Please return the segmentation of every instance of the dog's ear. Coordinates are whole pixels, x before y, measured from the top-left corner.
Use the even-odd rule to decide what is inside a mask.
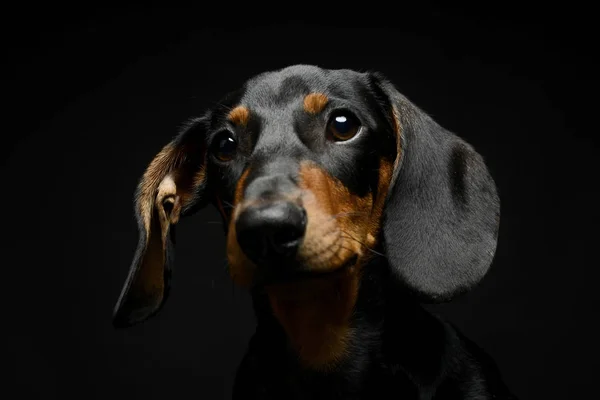
[[[205,137],[207,118],[203,117],[192,121],[180,134],[160,151],[148,166],[138,185],[135,197],[135,210],[139,232],[139,241],[129,273],[113,313],[113,323],[115,327],[126,327],[143,321],[156,313],[164,303],[168,294],[170,273],[174,259],[175,225],[180,217],[191,214],[206,204],[206,188],[207,184],[205,164],[206,152]]]
[[[443,128],[406,98],[381,74],[371,73],[370,79],[376,93],[390,118],[392,128],[395,132],[397,144],[397,156],[384,214],[382,229],[389,264],[402,283],[423,302],[438,302],[447,301],[477,284],[488,271],[495,253],[499,226],[500,206],[495,184],[481,156],[466,142],[454,134]]]

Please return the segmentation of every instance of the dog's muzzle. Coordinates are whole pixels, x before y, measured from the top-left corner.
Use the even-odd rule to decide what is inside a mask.
[[[236,222],[237,239],[240,247],[247,257],[259,266],[267,266],[275,264],[287,264],[293,261],[302,242],[305,233],[307,221],[306,211],[296,203],[285,200],[274,200],[260,203],[246,207],[239,215]]]

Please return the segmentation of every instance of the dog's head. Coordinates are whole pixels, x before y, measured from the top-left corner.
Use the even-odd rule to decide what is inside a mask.
[[[346,297],[355,297],[361,272],[370,257],[384,255],[403,288],[427,302],[445,301],[477,284],[487,272],[495,252],[499,220],[499,204],[495,186],[480,155],[460,138],[444,129],[404,97],[382,75],[344,70],[326,70],[309,66],[296,66],[256,76],[187,127],[153,159],[139,183],[135,204],[140,233],[139,246],[115,311],[115,325],[126,326],[146,319],[159,309],[166,298],[173,252],[173,231],[179,218],[192,213],[210,202],[218,208],[225,222],[230,275],[237,284],[247,287],[266,287],[273,299],[283,299],[298,288],[297,282],[306,282],[303,291],[319,290],[341,279]]]

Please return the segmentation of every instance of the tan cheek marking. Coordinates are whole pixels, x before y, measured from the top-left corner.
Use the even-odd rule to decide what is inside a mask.
[[[393,173],[393,164],[389,161],[382,159],[380,161],[378,186],[377,193],[377,197],[374,204],[368,226],[368,231],[366,237],[366,243],[371,249],[377,245],[377,240],[380,232],[383,212],[388,191],[391,181]]]
[[[253,262],[247,258],[241,249],[237,241],[237,237],[235,225],[236,218],[239,211],[239,206],[243,200],[243,192],[246,180],[251,169],[247,168],[242,174],[236,186],[236,190],[234,196],[234,209],[232,217],[230,218],[227,239],[227,256],[229,268],[229,272],[232,279],[236,284],[242,287],[247,287],[251,285],[255,266]]]
[[[243,200],[243,192],[245,187],[245,183],[250,172],[250,168],[247,168],[242,174],[239,179],[237,184],[234,196],[234,206],[240,205]]]
[[[395,159],[393,161],[384,159],[380,160],[379,170],[378,193],[369,223],[369,227],[366,239],[367,244],[370,248],[376,246],[380,233],[382,220],[382,216],[389,189],[400,162],[402,147],[402,126],[400,120],[399,110],[394,106],[391,111],[394,131],[396,138],[396,144],[397,150]]]
[[[319,93],[311,93],[306,96],[303,103],[305,112],[312,114],[318,114],[324,109],[327,104],[329,99],[325,94]]]
[[[237,106],[230,111],[228,117],[231,122],[236,125],[241,126],[246,126],[249,120],[250,114],[249,109],[244,106]]]
[[[308,220],[307,229],[304,243],[300,251],[300,256],[309,256],[321,253],[322,259],[311,257],[311,267],[316,270],[332,270],[338,268],[350,257],[355,254],[361,255],[363,251],[361,243],[367,233],[367,227],[372,205],[372,195],[360,197],[351,193],[342,183],[314,164],[307,162],[303,162],[300,169],[300,187],[308,193],[304,199],[304,205],[307,212]],[[337,244],[337,253],[333,255],[322,251],[327,248],[336,251]]]

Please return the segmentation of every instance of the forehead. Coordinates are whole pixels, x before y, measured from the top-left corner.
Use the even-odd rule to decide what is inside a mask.
[[[257,111],[261,109],[282,108],[300,101],[307,95],[313,93],[321,93],[332,99],[336,98],[360,103],[361,98],[360,93],[366,89],[366,80],[364,74],[349,70],[327,70],[312,66],[297,65],[274,72],[265,73],[257,76],[246,83],[240,103]]]

